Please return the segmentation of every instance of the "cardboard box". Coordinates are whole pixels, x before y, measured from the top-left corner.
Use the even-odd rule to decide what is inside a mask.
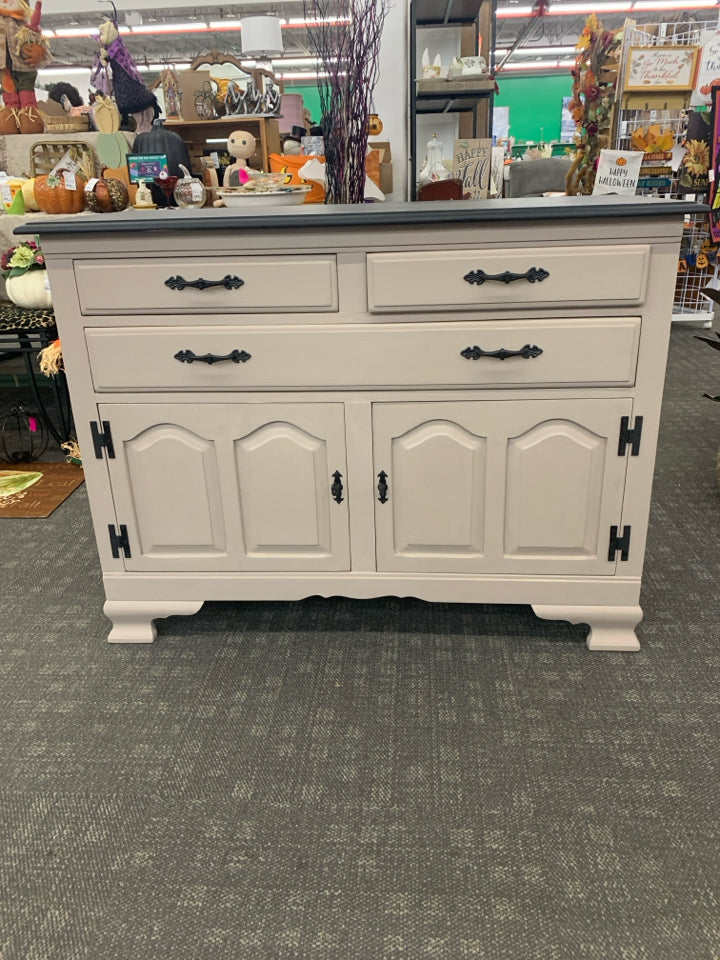
[[[387,195],[393,192],[393,174],[391,152],[391,147],[389,142],[377,141],[369,141],[369,148],[380,150],[381,154],[380,161],[380,181],[379,185],[382,192]]]

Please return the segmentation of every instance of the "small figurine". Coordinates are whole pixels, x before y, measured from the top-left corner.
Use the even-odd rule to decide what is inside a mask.
[[[227,142],[228,152],[235,158],[235,162],[226,168],[223,179],[223,187],[241,186],[248,182],[250,178],[247,161],[255,153],[256,143],[254,136],[245,130],[235,130],[229,134]]]
[[[157,205],[153,202],[152,195],[146,183],[142,178],[138,182],[138,187],[135,199],[134,208],[139,209],[155,209]]]

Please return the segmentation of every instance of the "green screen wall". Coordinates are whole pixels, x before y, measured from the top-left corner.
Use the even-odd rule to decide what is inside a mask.
[[[498,76],[499,95],[495,97],[494,105],[509,107],[510,134],[517,140],[548,141],[558,140],[560,134],[562,99],[571,96],[572,88],[572,77],[565,73],[540,76],[535,75],[522,77],[502,75]]]

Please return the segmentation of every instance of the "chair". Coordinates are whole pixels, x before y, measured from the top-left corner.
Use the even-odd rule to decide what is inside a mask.
[[[422,201],[445,200],[461,200],[470,198],[470,193],[464,193],[462,181],[457,179],[447,179],[445,180],[435,181],[422,186],[418,190],[418,200]]]
[[[564,193],[566,188],[565,180],[573,161],[567,157],[551,157],[532,160],[517,161],[509,165],[508,179],[506,183],[505,195],[512,198],[523,197],[535,197],[542,196],[548,192],[559,192]]]

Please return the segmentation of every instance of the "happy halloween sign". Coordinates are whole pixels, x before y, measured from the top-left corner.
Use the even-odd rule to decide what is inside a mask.
[[[643,152],[612,150],[606,149],[601,151],[592,194],[618,194],[623,195],[634,194],[636,190],[643,156]]]

